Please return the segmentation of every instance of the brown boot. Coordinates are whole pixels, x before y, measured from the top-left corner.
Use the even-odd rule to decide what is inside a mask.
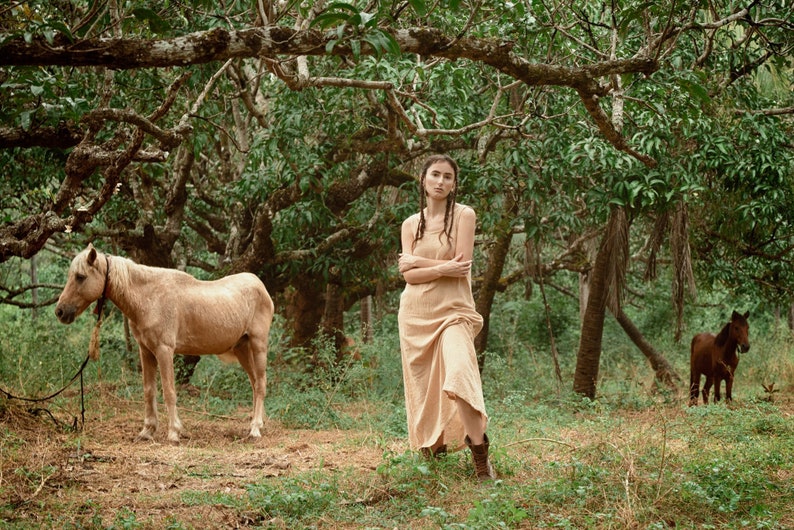
[[[431,460],[445,457],[447,454],[447,448],[446,444],[443,444],[434,448],[428,447],[424,447],[420,450],[423,457],[427,460]]]
[[[486,434],[484,437],[484,442],[479,445],[472,445],[471,440],[467,434],[464,441],[471,451],[473,458],[474,465],[477,477],[482,482],[488,481],[496,479],[496,474],[489,460],[488,454],[489,452],[489,440]]]

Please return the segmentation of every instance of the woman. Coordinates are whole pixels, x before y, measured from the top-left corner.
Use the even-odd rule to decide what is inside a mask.
[[[402,222],[401,235],[402,252],[399,257],[399,270],[407,283],[400,300],[399,325],[410,446],[431,458],[445,453],[448,446],[457,450],[468,446],[472,452],[476,473],[480,480],[489,480],[496,477],[488,457],[489,441],[485,433],[488,419],[485,409],[480,376],[473,342],[483,323],[482,317],[475,310],[470,276],[473,253],[476,218],[474,209],[455,202],[458,180],[458,166],[453,159],[445,155],[433,155],[425,161],[420,180],[420,211]]]

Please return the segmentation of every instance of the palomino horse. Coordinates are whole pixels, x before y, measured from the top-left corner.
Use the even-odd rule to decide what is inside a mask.
[[[743,354],[750,349],[749,338],[748,312],[742,315],[733,310],[731,319],[716,336],[710,333],[701,333],[694,336],[691,343],[691,351],[690,364],[691,371],[690,384],[690,405],[697,405],[701,375],[706,377],[702,392],[703,402],[708,404],[708,396],[710,388],[714,385],[714,402],[719,401],[721,397],[720,392],[721,381],[725,381],[726,393],[726,401],[732,401],[732,389],[735,371],[739,361],[737,353],[737,347]]]
[[[177,413],[173,360],[174,353],[190,355],[216,354],[228,361],[237,360],[246,371],[253,390],[253,411],[249,437],[260,438],[263,424],[268,338],[274,312],[274,304],[264,285],[255,275],[248,273],[235,274],[215,281],[201,281],[182,271],[139,265],[126,258],[101,254],[90,244],[71,262],[66,285],[58,300],[55,313],[62,323],[69,324],[93,302],[103,297],[112,301],[128,319],[132,333],[138,344],[142,369],[145,407],[144,426],[137,438],[150,441],[157,429],[156,392],[156,372],[158,365],[168,418],[168,440],[178,444],[182,425]]]

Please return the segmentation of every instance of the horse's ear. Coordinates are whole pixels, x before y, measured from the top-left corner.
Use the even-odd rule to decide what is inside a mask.
[[[733,321],[740,317],[740,315],[737,311],[733,310],[732,312],[731,319]]]
[[[90,244],[89,245],[87,257],[87,262],[89,266],[93,266],[96,260],[97,256],[97,252],[95,248]]]
[[[744,318],[747,319],[749,317],[750,313],[748,310],[744,315]]]

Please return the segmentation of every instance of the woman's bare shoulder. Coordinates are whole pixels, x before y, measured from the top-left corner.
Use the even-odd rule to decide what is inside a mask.
[[[415,213],[404,220],[402,224],[403,227],[414,228],[418,225],[419,219],[419,213]]]
[[[472,207],[462,204],[456,203],[457,216],[461,218],[465,218],[476,219],[476,213]]]

